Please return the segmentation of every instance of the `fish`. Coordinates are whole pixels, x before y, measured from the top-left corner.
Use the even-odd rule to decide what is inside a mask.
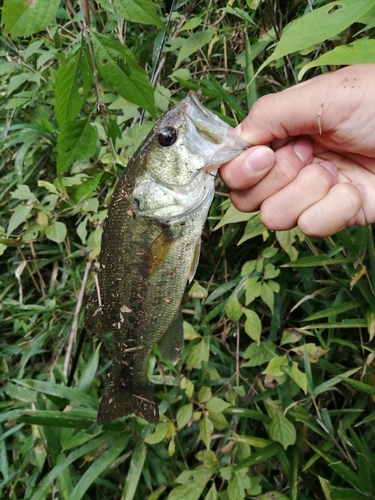
[[[201,234],[214,194],[216,173],[219,166],[240,154],[249,144],[233,131],[231,127],[200,103],[198,96],[190,91],[185,98],[168,110],[155,124],[149,134],[129,161],[115,187],[104,222],[97,285],[87,302],[84,323],[86,330],[93,334],[113,333],[113,362],[104,389],[98,412],[98,424],[106,424],[115,419],[132,414],[154,424],[159,421],[159,413],[152,386],[147,376],[147,364],[156,343],[162,357],[171,362],[177,361],[183,345],[183,321],[180,305],[186,285],[193,280],[199,259]]]

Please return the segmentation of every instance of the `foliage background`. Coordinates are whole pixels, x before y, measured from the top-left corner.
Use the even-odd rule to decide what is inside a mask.
[[[46,1],[5,0],[2,9],[0,116],[1,123],[0,262],[1,381],[0,396],[0,496],[12,499],[159,499],[179,500],[300,499],[375,499],[374,408],[375,254],[371,227],[353,228],[326,239],[305,238],[298,230],[274,233],[262,227],[257,213],[243,215],[230,207],[227,189],[220,182],[203,236],[202,255],[195,281],[183,300],[186,342],[180,362],[173,368],[155,353],[148,366],[162,416],[157,427],[131,417],[103,427],[96,424],[96,410],[111,360],[110,339],[81,335],[85,300],[95,281],[102,227],[114,183],[158,116],[190,89],[201,90],[203,103],[233,125],[241,121],[258,96],[286,88],[296,82],[343,65],[374,61],[375,1],[232,0],[203,2],[177,1],[154,79],[150,81],[171,3],[151,0]],[[140,126],[141,107],[147,111]]]

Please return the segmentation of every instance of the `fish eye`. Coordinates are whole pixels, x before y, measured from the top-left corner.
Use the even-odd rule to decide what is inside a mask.
[[[171,127],[166,127],[159,132],[158,138],[158,142],[160,146],[165,147],[169,147],[173,145],[177,139],[177,130]]]

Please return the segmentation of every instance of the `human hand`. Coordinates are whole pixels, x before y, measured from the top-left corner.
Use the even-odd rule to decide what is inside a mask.
[[[231,199],[237,209],[246,212],[260,209],[260,216],[264,225],[270,229],[285,230],[298,225],[302,232],[308,235],[325,237],[353,224],[364,225],[375,222],[375,63],[348,67],[329,74],[323,75],[276,94],[264,96],[256,102],[247,117],[237,129],[248,142],[259,145],[249,149],[220,169],[221,177],[231,189]]]

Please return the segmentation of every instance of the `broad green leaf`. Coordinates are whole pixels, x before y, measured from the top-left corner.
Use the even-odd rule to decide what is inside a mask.
[[[8,238],[10,234],[22,224],[27,220],[33,207],[31,207],[33,206],[28,204],[26,205],[18,205],[15,209],[9,221],[6,235]]]
[[[56,221],[46,227],[45,233],[47,238],[57,243],[61,243],[65,240],[67,233],[67,229],[65,224],[61,222],[57,221]]]
[[[98,133],[96,128],[89,124],[90,116],[89,118],[73,122],[65,122],[60,131],[58,138],[57,174],[60,175],[68,170],[75,160],[89,160],[97,151],[97,147]]]
[[[202,368],[202,362],[208,361],[209,357],[209,350],[203,338],[202,341],[192,347],[189,348],[189,350],[186,361],[186,364],[189,369],[195,368],[200,369]]]
[[[228,422],[223,413],[213,412],[215,411],[210,411],[209,413],[209,417],[215,429],[220,430],[226,429],[229,425]]]
[[[259,68],[258,73],[271,62],[292,53],[301,51],[323,42],[336,36],[357,21],[369,11],[375,4],[375,0],[342,0],[331,2],[304,15],[300,18],[291,22],[284,30],[274,52]]]
[[[92,83],[92,71],[86,59],[85,52],[81,46],[78,50],[76,50],[65,59],[59,70],[56,78],[55,95],[55,110],[56,120],[61,128],[66,121],[74,120],[82,108]],[[79,81],[81,76],[82,82]],[[79,89],[83,90],[82,94]]]
[[[328,52],[325,53],[304,66],[299,73],[298,78],[300,80],[308,70],[313,67],[328,65],[351,65],[365,63],[375,63],[375,40],[371,39],[360,39],[354,41],[347,45],[341,45]]]
[[[128,101],[137,105],[143,108],[156,118],[154,98],[154,90],[148,78],[146,73],[138,64],[132,52],[119,42],[101,35],[95,31],[91,31],[91,37],[96,67],[100,76],[121,96]]]
[[[213,29],[208,29],[203,31],[199,31],[195,33],[188,38],[187,38],[185,42],[181,48],[174,68],[175,69],[180,65],[182,61],[200,49],[210,41],[217,31]]]
[[[159,422],[156,426],[154,431],[152,434],[148,434],[145,438],[145,442],[149,444],[155,444],[161,442],[166,436],[168,432],[169,428],[169,423],[167,422]]]
[[[300,241],[304,241],[305,237],[298,227],[289,230],[283,231],[276,231],[276,237],[284,251],[288,254],[291,261],[295,261],[298,256],[298,251],[293,245],[298,237]]]
[[[239,320],[242,314],[242,309],[240,304],[236,295],[233,295],[228,302],[226,306],[226,314],[229,320],[233,322],[235,322]]]
[[[117,0],[115,5],[118,13],[125,19],[132,22],[157,26],[161,29],[166,29],[164,24],[157,14],[154,2],[151,0]]]
[[[175,481],[182,485],[173,489],[168,495],[167,500],[199,500],[207,483],[210,479],[213,473],[213,471],[200,466],[192,470],[186,470],[181,473]]]
[[[189,403],[179,408],[176,418],[177,418],[177,425],[178,429],[182,429],[191,419],[193,414],[193,403]]]
[[[208,416],[204,415],[200,423],[199,432],[199,436],[202,440],[206,446],[207,449],[210,449],[211,438],[214,430],[214,426],[212,422]]]
[[[267,230],[260,220],[260,218],[259,213],[256,213],[253,217],[248,220],[244,233],[242,237],[238,243],[238,245],[240,245],[246,241],[267,232]]]
[[[269,342],[260,342],[259,345],[255,342],[247,348],[244,354],[244,359],[251,359],[243,366],[258,366],[265,363],[269,361],[275,357],[274,353],[277,347],[273,343]]]
[[[304,355],[305,351],[308,355],[310,362],[314,363],[318,362],[320,357],[325,355],[330,349],[324,349],[320,346],[313,343],[306,343],[306,344],[292,348],[291,351],[295,353],[303,359]]]
[[[245,332],[249,335],[251,339],[255,341],[259,344],[260,340],[261,333],[262,327],[260,319],[256,312],[242,307],[242,312],[245,313],[246,319],[244,326]]]
[[[306,395],[307,391],[307,381],[306,374],[300,371],[296,362],[292,362],[292,367],[290,373],[290,374],[292,378],[299,387],[303,390]]]
[[[267,367],[262,373],[268,375],[270,375],[276,377],[280,377],[284,374],[283,367],[288,366],[288,360],[285,354],[284,356],[280,357],[273,357],[270,361]]]
[[[30,189],[28,185],[24,185],[20,184],[22,185],[17,185],[17,189],[16,190],[11,192],[11,197],[15,199],[24,200],[29,200],[34,202],[38,202],[37,198],[35,196],[30,190]]]
[[[245,293],[246,291],[245,300],[245,304],[248,305],[261,295],[262,289],[262,282],[257,280],[259,280],[259,276],[253,276],[246,281],[245,286]]]
[[[206,404],[206,409],[211,412],[217,413],[221,413],[226,409],[231,406],[231,404],[218,397],[212,397]]]
[[[128,473],[125,482],[124,488],[122,493],[121,500],[133,500],[140,480],[143,468],[146,458],[147,450],[146,446],[142,441],[136,447],[134,451],[132,456]]]
[[[5,25],[4,34],[9,34],[13,37],[27,37],[37,32],[45,29],[52,21],[55,18],[57,10],[60,4],[60,0],[4,0],[4,5],[2,11],[2,21]]]
[[[264,282],[261,285],[261,289],[260,296],[263,301],[270,309],[273,315],[274,309],[274,293],[272,289],[269,285],[268,283]]]
[[[248,221],[251,217],[253,217],[255,213],[246,213],[238,211],[235,207],[231,204],[220,221],[214,228],[214,230],[216,230],[223,226],[227,224],[236,223],[244,221]]]
[[[237,500],[244,499],[246,495],[246,491],[250,486],[250,478],[247,473],[247,469],[242,469],[238,471],[234,471],[229,480],[228,489],[228,495],[231,500]]]
[[[202,386],[198,393],[198,401],[201,403],[205,403],[210,400],[212,396],[212,392],[211,388],[207,386]]]
[[[301,339],[303,335],[299,332],[293,329],[287,329],[283,331],[282,336],[280,343],[280,346],[290,343],[293,343],[297,342]]]
[[[289,445],[293,445],[295,442],[297,437],[295,428],[293,424],[280,412],[276,411],[273,416],[269,428],[269,433],[271,438],[275,441],[281,443],[285,450]]]
[[[81,500],[84,496],[89,488],[100,475],[104,471],[110,466],[111,466],[116,459],[124,450],[130,439],[130,434],[126,434],[118,437],[117,439],[105,452],[95,459],[79,480],[70,496],[69,500]],[[133,497],[129,497],[130,500]]]

